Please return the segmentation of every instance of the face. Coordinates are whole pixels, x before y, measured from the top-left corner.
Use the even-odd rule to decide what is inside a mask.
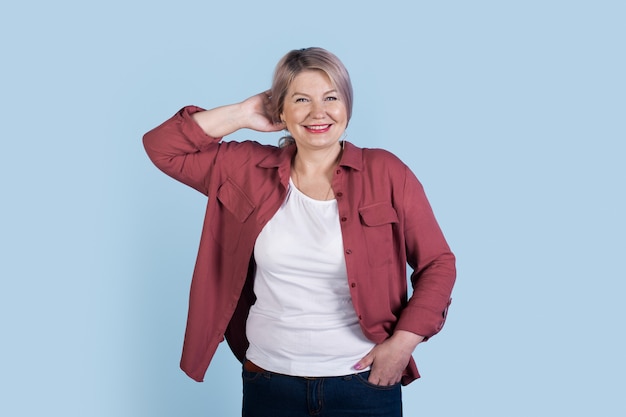
[[[335,145],[343,133],[347,125],[347,111],[344,103],[329,78],[324,72],[316,70],[308,70],[302,72],[295,77],[288,89],[283,106],[281,117],[290,133],[294,137],[297,146],[312,149],[322,149]]]

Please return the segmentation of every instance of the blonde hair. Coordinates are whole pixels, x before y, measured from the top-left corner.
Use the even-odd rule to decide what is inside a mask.
[[[314,47],[289,51],[278,63],[275,69],[271,90],[271,110],[270,117],[275,124],[280,122],[280,116],[283,111],[285,97],[290,85],[297,75],[306,70],[320,70],[326,74],[337,91],[346,108],[348,123],[351,117],[353,101],[353,91],[349,73],[337,56],[322,48]],[[293,137],[285,136],[279,140],[279,146],[285,146],[293,142]]]

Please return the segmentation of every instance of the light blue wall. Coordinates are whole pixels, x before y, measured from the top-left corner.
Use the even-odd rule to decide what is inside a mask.
[[[624,262],[626,67],[624,50],[626,6],[620,1],[390,1],[379,3],[328,1],[203,2],[128,1],[86,2],[62,0],[13,2],[0,10],[0,136],[2,141],[0,245],[0,416],[104,416],[108,417],[237,416],[240,408],[239,368],[224,344],[201,385],[190,380],[177,368],[185,323],[188,288],[200,232],[205,198],[157,172],[143,152],[140,136],[187,103],[210,107],[237,101],[267,88],[275,62],[290,49],[317,45],[337,53],[352,73],[356,101],[348,139],[358,145],[387,148],[403,158],[421,179],[458,260],[458,280],[446,329],[415,352],[424,378],[404,389],[406,416],[483,416],[624,415],[623,389],[624,359],[623,322]],[[233,136],[275,144],[278,135],[241,132]]]

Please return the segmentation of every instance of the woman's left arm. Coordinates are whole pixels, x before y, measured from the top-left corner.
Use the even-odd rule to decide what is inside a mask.
[[[455,258],[440,228],[421,184],[412,172],[406,167],[405,172],[405,183],[400,217],[403,229],[407,262],[413,270],[411,274],[411,281],[413,292],[396,325],[395,330],[405,330],[421,336],[428,339],[438,333],[444,326],[456,276]]]
[[[452,291],[456,276],[455,259],[435,218],[422,186],[413,173],[405,166],[402,200],[396,205],[403,230],[408,265],[413,269],[411,276],[413,294],[402,312],[391,337],[374,347],[371,352],[355,365],[356,370],[371,366],[369,382],[380,385],[390,385],[399,382],[417,345],[438,333],[444,325]]]

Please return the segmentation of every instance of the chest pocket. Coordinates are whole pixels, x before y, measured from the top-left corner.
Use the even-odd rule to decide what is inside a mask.
[[[393,227],[399,222],[397,213],[390,203],[386,202],[382,202],[359,208],[359,213],[366,244],[368,253],[369,263],[372,266],[379,266],[391,263],[395,252],[395,246],[393,240]]]
[[[228,252],[233,252],[238,246],[244,224],[254,210],[255,206],[242,189],[229,178],[219,187],[216,195],[217,203],[215,221],[212,225],[212,233],[216,242]]]

